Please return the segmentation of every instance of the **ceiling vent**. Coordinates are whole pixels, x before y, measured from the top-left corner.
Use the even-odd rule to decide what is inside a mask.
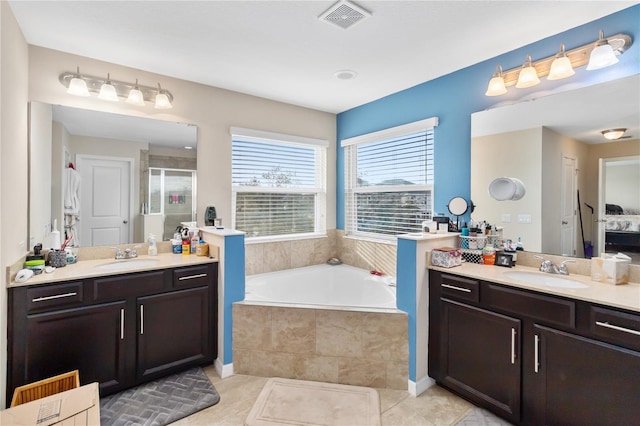
[[[318,19],[324,22],[332,24],[344,29],[347,29],[356,24],[371,16],[369,12],[352,3],[345,0],[340,0],[318,17]]]

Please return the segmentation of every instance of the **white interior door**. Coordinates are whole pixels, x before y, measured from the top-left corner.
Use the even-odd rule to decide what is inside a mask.
[[[132,234],[131,219],[131,182],[133,159],[127,159],[93,156],[76,155],[77,169],[81,176],[80,197],[80,234],[79,238],[82,246],[113,245],[131,243]]]
[[[597,233],[598,237],[597,246],[598,251],[593,256],[599,256],[600,254],[605,252],[605,240],[606,218],[605,219],[606,211],[606,159],[601,158],[599,159],[598,192],[598,201],[597,218],[593,220],[597,221]]]
[[[576,256],[576,196],[577,192],[576,175],[577,166],[575,158],[571,158],[563,155],[562,164],[561,183],[562,181],[561,196],[561,252],[563,255]]]

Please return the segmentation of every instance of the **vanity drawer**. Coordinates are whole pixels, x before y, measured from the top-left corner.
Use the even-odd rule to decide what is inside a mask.
[[[441,282],[440,287],[441,296],[453,299],[475,303],[479,303],[479,281],[477,280],[441,273]]]
[[[105,301],[109,300],[122,299],[160,292],[165,289],[164,280],[164,270],[158,271],[100,278],[94,279],[94,301]]]
[[[30,312],[54,308],[63,308],[81,305],[83,301],[83,281],[75,281],[62,284],[56,284],[27,289],[27,310]]]
[[[182,268],[173,271],[173,282],[174,288],[185,288],[203,286],[207,286],[212,279],[212,270],[207,264],[202,266],[198,266]]]
[[[605,308],[591,306],[590,311],[590,330],[593,335],[608,342],[616,343],[635,350],[640,350],[640,315],[631,314]]]
[[[520,316],[529,318],[549,324],[557,325],[569,328],[575,328],[576,310],[575,302],[572,301],[514,289],[491,284],[487,284],[486,288],[483,291],[483,305]]]

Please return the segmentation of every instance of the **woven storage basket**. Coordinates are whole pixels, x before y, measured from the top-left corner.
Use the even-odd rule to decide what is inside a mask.
[[[14,391],[10,407],[12,407],[62,392],[79,387],[79,370],[73,371],[49,378],[18,387]]]

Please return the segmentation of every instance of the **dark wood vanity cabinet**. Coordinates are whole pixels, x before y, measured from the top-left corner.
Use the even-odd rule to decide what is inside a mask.
[[[515,424],[539,425],[638,424],[640,417],[640,314],[589,303],[477,280],[431,269],[429,285],[429,375],[443,386]]]
[[[9,288],[7,400],[11,398],[15,387],[75,369],[79,370],[81,384],[99,381],[101,396],[196,365],[210,364],[217,355],[217,262],[203,265],[93,278],[78,281]]]

